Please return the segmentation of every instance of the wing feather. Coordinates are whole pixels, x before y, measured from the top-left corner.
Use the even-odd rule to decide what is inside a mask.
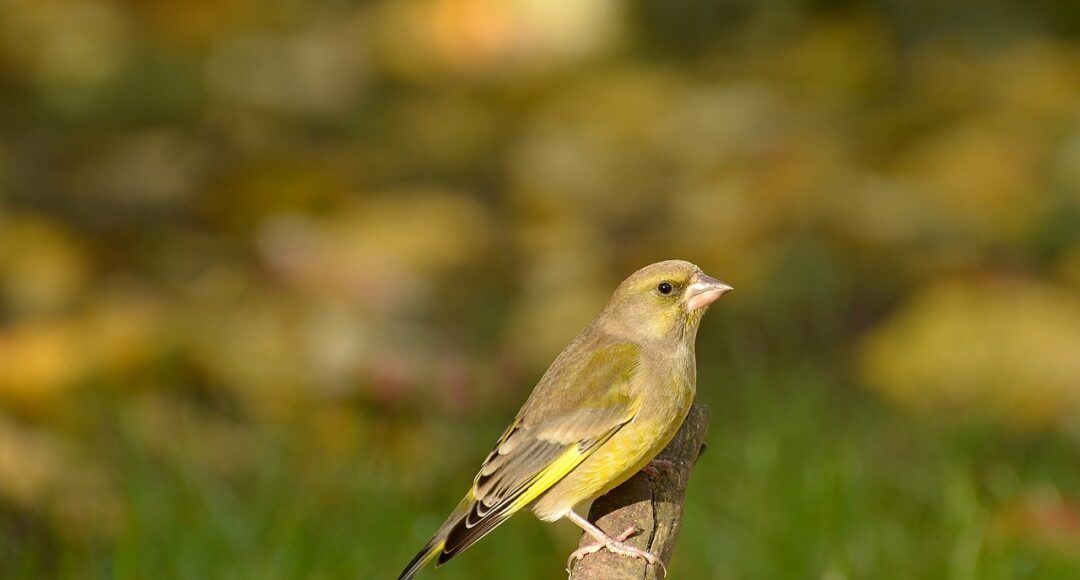
[[[440,565],[473,544],[516,512],[530,504],[575,468],[636,415],[641,399],[632,395],[629,384],[637,369],[639,350],[633,345],[618,343],[595,349],[593,356],[574,368],[570,377],[549,369],[512,424],[503,434],[482,465],[463,504],[464,510],[444,525],[445,540],[438,559]],[[566,369],[556,360],[551,369]]]

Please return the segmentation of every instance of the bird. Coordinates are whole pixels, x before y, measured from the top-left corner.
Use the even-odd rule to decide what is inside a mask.
[[[468,548],[516,513],[527,508],[546,523],[566,519],[582,528],[595,542],[573,553],[568,561],[602,549],[664,567],[658,556],[623,542],[637,530],[611,536],[575,511],[575,507],[601,496],[643,469],[671,440],[686,417],[696,395],[695,339],[705,310],[733,287],[703,273],[699,267],[684,260],[667,260],[648,265],[626,278],[592,321],[557,356],[483,462],[467,493],[441,526],[399,575],[399,580],[410,580],[434,558],[438,567]]]

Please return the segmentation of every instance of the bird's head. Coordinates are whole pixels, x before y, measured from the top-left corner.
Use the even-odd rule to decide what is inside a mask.
[[[701,318],[708,306],[733,287],[703,273],[696,265],[682,260],[668,260],[649,265],[637,271],[620,284],[599,316],[599,322],[608,330],[639,342],[672,343],[694,339]]]

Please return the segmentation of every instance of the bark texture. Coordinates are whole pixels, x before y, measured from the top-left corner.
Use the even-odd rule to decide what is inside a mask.
[[[669,566],[680,528],[685,494],[690,474],[705,445],[704,441],[709,419],[709,410],[695,403],[674,439],[655,459],[672,462],[671,468],[661,468],[655,476],[638,473],[615,489],[594,501],[589,513],[589,519],[610,535],[616,536],[631,526],[642,531],[625,542],[656,554]],[[613,554],[604,549],[576,561],[570,573],[570,580],[585,580],[658,579],[664,576],[659,566],[648,565],[644,560]],[[588,534],[584,534],[579,546],[583,547],[595,542]]]

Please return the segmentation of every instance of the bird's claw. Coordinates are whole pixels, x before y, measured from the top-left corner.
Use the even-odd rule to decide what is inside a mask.
[[[609,542],[599,541],[592,544],[580,548],[572,553],[567,560],[567,569],[568,575],[572,569],[573,564],[576,560],[581,559],[590,554],[593,554],[606,547]],[[611,539],[616,543],[620,543],[640,532],[639,528],[631,526],[619,535]]]
[[[604,547],[603,543],[598,542],[580,548],[576,550],[568,557],[566,570],[569,577],[572,573],[573,565],[576,560],[584,558],[586,556],[597,552]]]
[[[614,554],[643,559],[649,564],[660,566],[663,578],[667,576],[667,570],[665,565],[659,557],[645,550],[628,545],[623,542],[643,530],[635,527],[631,527],[617,536],[582,547],[572,553],[567,561],[567,574],[571,573],[575,561],[589,555],[605,549]]]

